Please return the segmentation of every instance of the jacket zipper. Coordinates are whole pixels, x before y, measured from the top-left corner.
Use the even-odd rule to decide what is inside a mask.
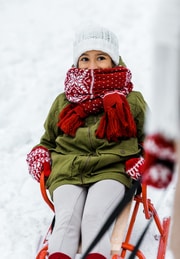
[[[91,154],[89,154],[83,168],[81,171],[81,175],[80,173],[81,177],[81,181],[83,185],[83,173],[88,165],[89,165],[89,161],[90,161]],[[91,148],[92,150],[93,148],[91,139],[90,128],[91,127],[88,127],[88,138]]]

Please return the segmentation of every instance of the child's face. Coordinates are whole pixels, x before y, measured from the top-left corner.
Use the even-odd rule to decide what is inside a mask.
[[[108,54],[101,51],[93,50],[83,53],[79,58],[78,61],[78,68],[83,69],[99,69],[112,68],[114,65],[112,61],[110,56]]]

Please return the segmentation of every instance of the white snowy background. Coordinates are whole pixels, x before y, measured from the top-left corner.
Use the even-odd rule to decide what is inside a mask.
[[[53,100],[63,89],[63,83],[65,74],[72,64],[72,42],[75,29],[83,22],[92,21],[103,25],[111,29],[117,34],[120,44],[120,54],[132,72],[135,89],[141,91],[150,106],[152,101],[150,95],[152,71],[152,48],[153,44],[152,27],[158,0],[45,0],[0,0],[0,258],[5,259],[15,258],[20,259],[35,259],[37,244],[40,237],[46,233],[52,218],[53,214],[42,199],[39,189],[39,185],[29,176],[26,161],[26,155],[39,140],[43,132],[43,124]],[[161,200],[161,206],[158,205],[158,212],[161,218],[172,215],[173,198],[175,187],[175,180],[165,192],[149,188],[149,195],[155,205]],[[158,242],[155,237],[158,232],[156,227],[153,223],[142,245],[142,249],[145,253],[147,259],[155,259],[156,255]],[[140,213],[135,229],[132,242],[136,240],[146,223],[144,215]],[[166,258],[170,259],[170,254],[168,249]]]

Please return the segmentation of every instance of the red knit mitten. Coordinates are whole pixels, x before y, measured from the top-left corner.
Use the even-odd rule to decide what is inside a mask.
[[[44,174],[47,178],[50,174],[51,170],[51,161],[50,154],[47,148],[40,146],[33,148],[29,154],[28,153],[27,158],[26,160],[28,164],[28,167],[29,173],[35,180],[39,182],[40,180],[41,172],[44,171]]]
[[[132,158],[126,161],[125,168],[126,172],[132,179],[136,180],[140,178],[142,173],[142,169],[141,169],[143,166],[144,162],[144,158],[142,156],[137,158]]]
[[[175,149],[173,141],[167,140],[166,138],[159,134],[154,134],[146,137],[144,144],[145,158],[145,162],[143,168],[142,182],[148,185],[155,186],[153,187],[160,188],[164,188],[168,186],[172,179],[174,166],[175,164],[176,156]]]

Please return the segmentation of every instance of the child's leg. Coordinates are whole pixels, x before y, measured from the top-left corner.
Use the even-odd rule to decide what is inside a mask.
[[[125,191],[125,187],[120,182],[113,180],[103,180],[94,184],[89,188],[84,210],[82,222],[82,252],[84,252],[88,247],[97,234],[103,224],[113,210],[124,195]],[[92,253],[97,253],[101,254],[108,259],[110,256],[111,244],[110,240],[112,232],[113,225],[105,234],[99,242],[91,252]]]
[[[71,258],[75,258],[77,251],[79,243],[80,231],[82,214],[86,197],[86,189],[77,186],[71,185],[63,185],[56,189],[53,194],[53,197],[55,209],[55,226],[49,241],[49,255],[59,252],[69,256]]]

